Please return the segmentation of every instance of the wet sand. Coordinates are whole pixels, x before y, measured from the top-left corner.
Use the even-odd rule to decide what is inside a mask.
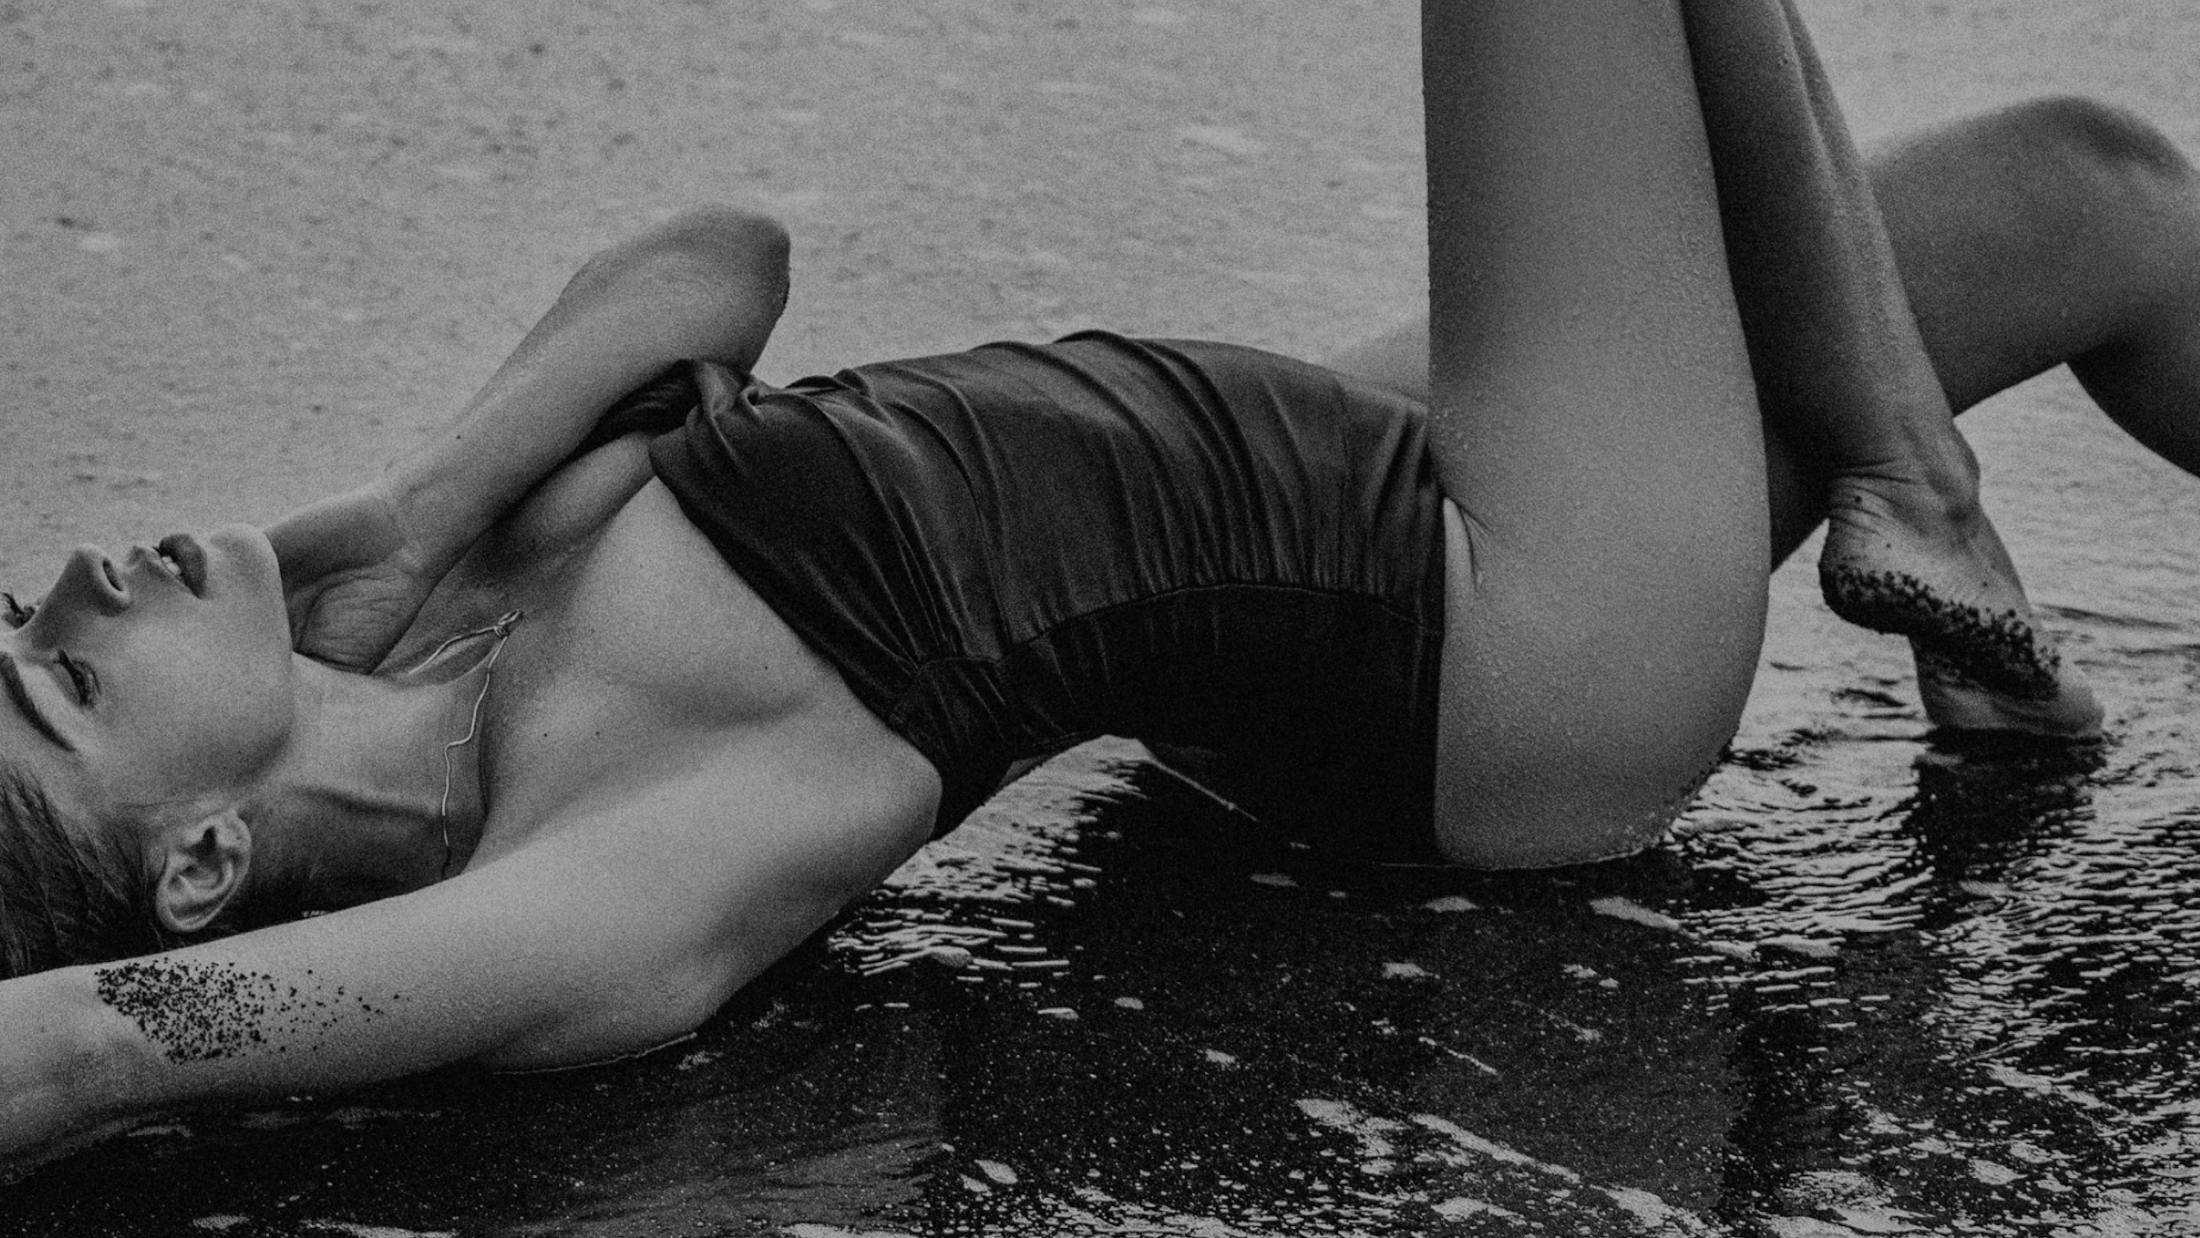
[[[2200,633],[2200,487],[2138,458],[2054,376],[1969,419],[2013,551],[2109,701],[2116,740],[2100,753],[1970,750],[1926,743],[1896,651],[1820,616],[1797,578],[1782,577],[1764,683],[1737,751],[1676,844],[1630,865],[1524,880],[1335,869],[1237,822],[1123,749],[1088,752],[1016,795],[679,1050],[610,1070],[522,1079],[442,1078],[153,1128],[0,1192],[0,1214],[26,1233],[1315,1233],[2181,1233],[2195,1224],[2200,902],[2189,696]],[[591,250],[691,201],[743,201],[776,210],[795,233],[795,291],[767,375],[1091,326],[1231,339],[1306,354],[1388,324],[1419,298],[1422,236],[1414,6],[1393,0],[1312,5],[703,2],[659,5],[459,6],[100,3],[0,6],[0,236],[8,291],[0,303],[0,585],[35,593],[75,542],[126,543],[230,519],[263,520],[364,475],[455,409]],[[2200,152],[2200,9],[2173,0],[1915,5],[1824,0],[1807,5],[1858,131],[1866,137],[2041,93],[2082,92],[2131,105]]]

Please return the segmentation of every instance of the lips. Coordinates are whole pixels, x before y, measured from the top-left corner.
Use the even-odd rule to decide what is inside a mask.
[[[169,565],[186,588],[195,595],[203,596],[206,577],[207,560],[204,550],[194,538],[184,534],[174,534],[162,539],[157,548],[165,566]]]

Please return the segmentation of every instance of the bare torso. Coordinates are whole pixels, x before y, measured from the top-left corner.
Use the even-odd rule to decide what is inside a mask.
[[[392,662],[404,666],[451,633],[484,626],[511,608],[524,614],[497,663],[484,702],[480,757],[485,811],[478,834],[454,839],[466,869],[498,863],[567,830],[621,831],[676,873],[680,864],[709,869],[702,890],[750,919],[736,973],[758,971],[907,858],[930,835],[940,782],[932,766],[860,704],[842,682],[724,562],[647,470],[639,439],[613,445],[559,471],[479,543],[434,597]]]

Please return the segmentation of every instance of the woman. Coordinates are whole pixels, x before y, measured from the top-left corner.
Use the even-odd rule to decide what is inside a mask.
[[[1723,250],[1778,252],[1811,313],[1789,318],[1775,280],[1735,268],[1770,406],[1778,538],[1841,502],[1829,578],[1837,601],[1875,623],[1905,625],[1949,672],[1947,708],[2074,731],[2092,725],[2092,707],[2038,636],[1984,519],[1934,371],[1960,402],[2058,360],[2096,354],[2130,424],[2170,427],[2171,377],[2136,370],[2167,311],[2147,287],[2162,242],[2101,226],[2100,215],[2155,222],[2135,198],[2086,221],[2102,284],[2078,290],[2089,337],[2043,297],[2022,315],[2025,269],[1938,265],[1911,291],[1928,332],[1920,348],[1875,210],[1789,13],[1745,0],[1676,4],[1432,6],[1429,24],[1435,383],[1430,451],[1458,508],[1439,500],[1413,403],[1382,394],[1423,368],[1388,345],[1349,358],[1362,380],[1219,346],[1082,341],[864,369],[834,388],[740,389],[783,300],[785,238],[767,221],[717,211],[690,215],[591,262],[449,435],[368,488],[299,514],[264,539],[241,527],[112,559],[80,551],[0,660],[11,829],[4,856],[14,968],[197,941],[138,961],[62,967],[0,983],[0,1154],[17,1160],[174,1104],[341,1086],[455,1061],[544,1066],[637,1051],[684,1033],[1020,763],[1105,722],[1164,740],[1361,743],[1363,764],[1338,776],[1421,807],[1378,847],[1475,863],[1564,863],[1639,849],[1670,821],[1730,733],[1754,663],[1766,567],[1767,447]],[[1989,119],[1906,147],[1877,172],[1897,232],[1957,249],[2012,232],[2048,252],[2064,238],[1958,212],[1956,197],[2006,191],[2001,209],[2071,223],[2141,161],[2094,158],[2057,121],[2094,114],[2068,107]],[[1128,474],[1090,488],[1143,496],[1110,518],[1205,517],[1214,536],[1034,540],[931,521],[977,494],[997,503],[1088,483],[1045,452],[1097,466],[1152,428],[1178,471]],[[1144,628],[1073,627],[1047,648],[1009,602],[1067,595],[1174,555],[1134,613]],[[605,408],[678,357],[712,357],[696,379],[705,413],[665,439],[595,430]],[[2062,203],[2008,186],[2003,156],[2029,142],[2073,152]],[[1302,574],[1223,589],[1198,558],[1218,544]],[[903,643],[942,631],[999,644],[980,667]],[[1261,500],[1349,484],[1353,519]],[[1044,382],[1046,399],[964,415],[962,395]],[[1147,676],[1082,675],[1135,639],[1154,643]],[[994,421],[1065,414],[996,460]],[[1190,676],[1263,694],[1211,717]],[[925,583],[914,596],[848,587],[899,572]],[[1895,576],[1918,583],[1922,607],[1870,592]],[[834,530],[894,520],[886,546]],[[821,540],[783,547],[761,533],[784,523]],[[1840,454],[1789,464],[1789,439]],[[1212,607],[1154,609],[1207,586]]]

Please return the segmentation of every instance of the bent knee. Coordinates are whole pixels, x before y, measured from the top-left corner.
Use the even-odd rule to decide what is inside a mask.
[[[2080,96],[2052,96],[2013,105],[1994,118],[2011,130],[2028,162],[2094,178],[2110,178],[2136,188],[2190,187],[2195,169],[2181,149],[2154,124],[2124,107]]]

